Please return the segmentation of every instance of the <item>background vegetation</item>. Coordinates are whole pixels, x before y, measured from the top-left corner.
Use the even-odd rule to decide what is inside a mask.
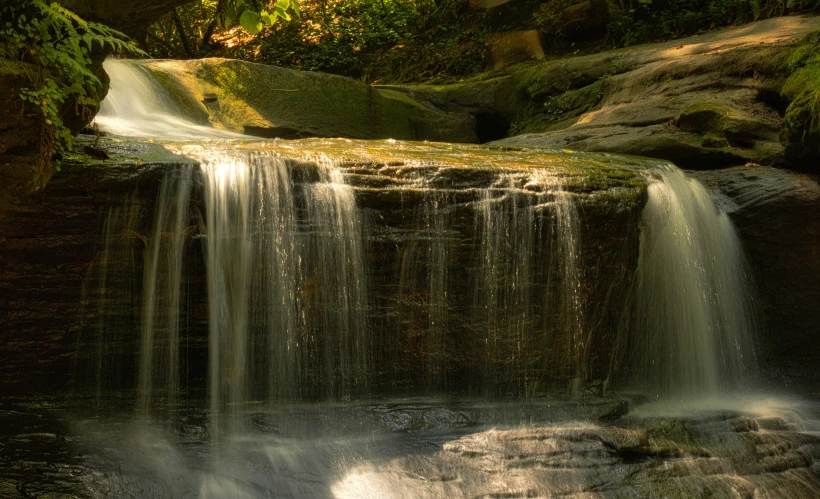
[[[820,0],[514,0],[489,10],[471,7],[470,0],[300,0],[300,15],[287,22],[275,22],[264,27],[258,35],[250,35],[235,23],[225,22],[226,0],[198,0],[171,12],[149,28],[141,39],[144,48],[155,57],[175,58],[223,56],[299,69],[335,73],[374,83],[421,81],[450,81],[473,75],[490,67],[488,44],[490,34],[513,30],[539,30],[546,52],[558,55],[593,51],[679,37],[729,25],[740,24],[774,16],[816,11]],[[264,2],[253,2],[257,9],[271,7]]]

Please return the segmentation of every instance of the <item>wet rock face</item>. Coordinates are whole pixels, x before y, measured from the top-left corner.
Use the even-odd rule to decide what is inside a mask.
[[[53,172],[50,165],[43,165],[42,160],[37,153],[40,141],[41,123],[35,115],[37,110],[17,98],[21,89],[31,84],[27,74],[35,69],[21,63],[0,60],[0,125],[0,179],[4,187],[0,190],[0,210],[2,210],[2,199],[9,195],[18,195],[34,191],[46,183]]]
[[[817,319],[820,315],[820,193],[817,176],[764,167],[736,168],[693,174],[713,191],[719,204],[731,217],[737,227],[752,268],[758,294],[758,305],[765,322],[760,335],[764,348],[763,362],[770,366],[772,375],[796,382],[803,388],[810,388],[818,382],[816,367],[820,361],[820,350],[816,339],[820,331]]]
[[[376,169],[342,168],[367,219],[366,237],[372,335],[379,337],[374,371],[390,393],[456,393],[497,396],[525,396],[548,392],[567,393],[573,378],[599,392],[609,376],[631,275],[637,258],[637,224],[646,195],[641,180],[624,171],[608,170],[604,163],[588,165],[602,175],[596,180],[577,170],[561,179],[549,154],[528,154],[523,166],[512,153],[507,164],[491,160],[492,168],[465,168],[472,158],[458,158],[462,164],[450,166],[445,159],[419,164],[391,164]],[[577,267],[578,309],[572,309],[565,285],[571,278],[567,258]],[[590,335],[586,348],[581,348],[575,335]],[[539,169],[546,174],[547,183],[536,181]],[[562,194],[550,193],[558,180]],[[578,211],[561,213],[562,207]],[[574,237],[573,247],[565,246]]]
[[[76,367],[75,354],[83,348],[78,342],[80,329],[95,319],[84,315],[84,283],[96,264],[95,255],[104,245],[100,231],[109,206],[120,202],[134,191],[140,192],[148,199],[154,197],[162,174],[152,167],[136,170],[133,165],[107,164],[103,166],[87,164],[80,167],[67,165],[45,192],[29,197],[8,206],[0,220],[0,245],[4,263],[0,271],[0,289],[5,297],[0,306],[0,361],[4,364],[0,377],[6,394],[40,390],[59,392],[66,389]]]
[[[629,283],[637,259],[638,221],[647,196],[644,182],[636,172],[618,165],[627,159],[578,155],[569,160],[554,155],[372,143],[343,143],[338,151],[308,142],[284,148],[299,158],[290,164],[294,187],[316,181],[316,164],[303,158],[323,152],[334,159],[342,176],[352,189],[361,218],[365,269],[370,393],[399,395],[436,392],[499,396],[526,396],[549,392],[566,393],[575,378],[577,389],[601,390],[609,376]],[[150,151],[105,146],[114,159],[69,166],[41,194],[15,206],[2,224],[3,294],[14,298],[4,302],[0,321],[3,356],[1,376],[7,391],[63,389],[72,382],[78,393],[131,396],[137,376],[145,249],[149,241],[162,170],[180,167],[179,157],[138,164],[133,157],[150,158]],[[202,397],[207,369],[207,298],[203,250],[208,228],[202,225],[202,182],[196,181],[192,198],[193,209],[183,273],[181,362],[187,396]],[[308,277],[297,293],[308,304],[317,291]],[[570,304],[563,276],[574,271],[573,298]],[[566,266],[571,255],[575,270]],[[576,338],[585,336],[584,349]]]

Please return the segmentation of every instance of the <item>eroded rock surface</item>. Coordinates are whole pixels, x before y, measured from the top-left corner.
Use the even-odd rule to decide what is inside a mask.
[[[726,413],[684,418],[626,418],[614,427],[581,422],[476,432],[446,442],[439,453],[398,458],[387,463],[353,469],[332,488],[338,497],[512,497],[632,498],[637,497],[779,497],[810,498],[820,490],[820,469],[816,461],[820,455],[820,439],[786,417],[764,417]]]
[[[491,79],[439,86],[394,86],[420,102],[448,111],[470,113],[491,123],[506,122],[509,130],[500,135],[518,135],[496,142],[500,144],[625,153],[667,159],[683,167],[702,169],[749,162],[775,165],[794,160],[797,156],[785,157],[780,134],[788,95],[780,96],[784,75],[781,65],[802,38],[820,28],[820,17],[782,17],[678,40],[550,61],[527,67],[512,67]]]

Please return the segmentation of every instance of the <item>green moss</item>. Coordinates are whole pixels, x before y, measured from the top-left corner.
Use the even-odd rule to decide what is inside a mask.
[[[714,133],[708,133],[704,135],[701,141],[701,146],[709,148],[726,148],[730,146],[729,142],[726,138]]]
[[[169,73],[147,69],[151,74],[152,79],[160,85],[167,91],[167,95],[171,96],[177,108],[176,111],[183,116],[190,119],[195,122],[204,125],[209,123],[208,118],[208,114],[201,104],[193,99],[189,91],[183,87],[179,81]]]
[[[761,141],[755,144],[754,151],[757,156],[757,163],[764,165],[771,165],[777,163],[782,162],[782,158],[784,149],[780,143]]]
[[[800,163],[815,162],[820,156],[820,32],[815,32],[808,36],[798,45],[787,59],[784,68],[790,73],[781,90],[781,95],[789,104],[783,119],[783,127],[781,133],[781,142],[785,149],[785,154],[788,159]]]
[[[700,133],[704,134],[709,133],[719,133],[723,131],[724,125],[727,119],[738,118],[738,112],[732,107],[722,102],[708,101],[689,106],[681,112],[675,120],[675,124],[684,131]]]

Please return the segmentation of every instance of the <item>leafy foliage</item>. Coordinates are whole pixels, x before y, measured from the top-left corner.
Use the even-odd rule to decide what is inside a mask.
[[[178,9],[150,28],[146,48],[155,57],[193,57],[214,56],[231,57],[298,69],[331,72],[375,83],[418,81],[444,82],[471,76],[489,68],[488,35],[497,32],[538,29],[548,52],[560,54],[581,50],[590,51],[679,37],[723,26],[748,22],[778,15],[810,11],[820,5],[820,0],[514,0],[491,9],[472,8],[467,0],[300,0],[298,4],[291,0],[200,0]]]
[[[321,70],[354,77],[373,82],[415,81],[462,77],[479,71],[485,67],[487,52],[484,40],[488,29],[484,11],[470,10],[466,3],[458,0],[419,0],[415,1],[397,0],[328,0],[324,1],[303,2],[303,17],[299,23],[276,26],[261,35],[256,53],[257,61],[309,70]]]
[[[545,0],[533,14],[533,20],[535,24],[542,33],[549,34],[549,38],[553,45],[556,45],[563,41],[563,30],[565,22],[564,10],[572,5],[572,0]]]
[[[610,22],[608,26],[609,43],[616,46],[626,46],[653,41],[686,36],[705,30],[751,22],[767,18],[816,9],[820,3],[816,0],[620,0],[610,11]]]
[[[272,6],[272,11],[268,11],[264,9],[258,12],[255,10],[245,9],[239,17],[239,23],[245,31],[253,35],[259,34],[265,25],[272,26],[279,18],[289,22],[291,18],[289,11],[293,12],[297,17],[301,14],[297,0],[277,0]],[[252,5],[247,6],[252,8]]]
[[[102,85],[93,70],[92,52],[97,51],[117,51],[133,53],[141,52],[125,35],[98,23],[88,22],[56,3],[47,3],[41,0],[24,0],[0,7],[0,57],[30,64],[35,70],[29,76],[31,85],[21,90],[20,99],[34,105],[42,113],[41,155],[47,155],[46,162],[54,152],[59,157],[66,151],[71,150],[73,137],[63,120],[64,105],[73,103],[75,112],[97,106]]]
[[[489,30],[488,15],[485,11],[472,9],[462,0],[304,0],[287,4],[291,22],[276,22],[288,18],[275,15],[277,2],[266,6],[274,18],[271,23],[263,19],[264,10],[259,8],[259,19],[248,13],[246,21],[253,24],[240,29],[243,8],[249,6],[240,0],[203,0],[179,9],[178,14],[194,49],[190,57],[215,56],[231,57],[305,70],[316,70],[349,76],[372,82],[389,82],[443,78],[450,79],[472,74],[485,68],[488,55],[484,39]],[[180,38],[180,31],[174,24],[172,15],[168,15],[151,27],[146,49],[155,57],[186,57]],[[258,28],[259,34],[251,35]]]

